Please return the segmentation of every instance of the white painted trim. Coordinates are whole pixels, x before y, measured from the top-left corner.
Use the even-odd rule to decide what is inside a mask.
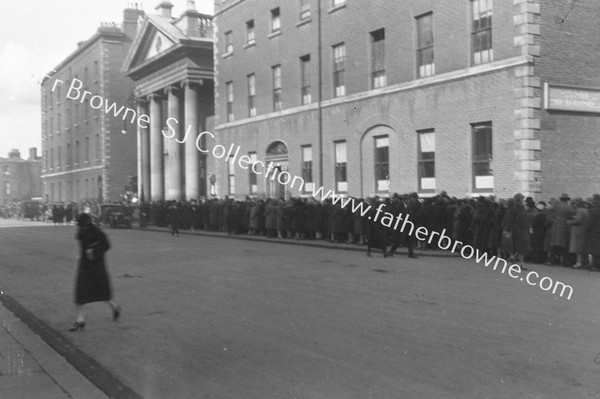
[[[106,166],[102,165],[97,165],[99,166],[94,166],[90,167],[77,169],[68,171],[61,172],[48,174],[45,174],[41,176],[42,179],[60,176],[69,175],[77,173],[87,172],[97,170],[101,170]]]
[[[445,83],[478,75],[516,67],[532,62],[533,57],[522,55],[512,58],[474,66],[460,70],[432,76],[368,91],[323,101],[321,104],[322,108],[340,105],[353,102],[401,92],[428,86]],[[281,111],[268,113],[254,117],[221,124],[214,127],[216,131],[267,120],[283,116],[287,116],[302,112],[318,109],[318,102],[307,105],[289,108]]]

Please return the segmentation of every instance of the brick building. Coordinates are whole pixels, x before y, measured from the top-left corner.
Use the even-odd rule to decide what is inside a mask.
[[[455,196],[494,194],[501,198],[519,192],[545,199],[563,192],[587,196],[600,189],[600,138],[597,134],[600,108],[600,56],[597,50],[600,25],[594,18],[599,8],[593,0],[581,0],[571,6],[559,0],[463,0],[459,1],[389,0],[362,1],[352,0],[225,0],[216,2],[215,92],[215,140],[224,144],[235,143],[251,160],[274,163],[276,169],[267,176],[265,169],[246,170],[234,161],[213,163],[219,195],[263,195],[272,196],[308,194],[313,184],[358,197],[415,191],[425,196],[444,190]],[[292,176],[301,177],[305,183],[299,192],[300,179],[294,187],[284,184]]]
[[[206,156],[196,147],[196,138],[201,131],[207,128],[208,118],[214,114],[214,84],[212,17],[198,12],[193,1],[188,1],[187,8],[179,18],[172,17],[173,4],[163,0],[157,7],[158,15],[147,15],[140,24],[136,37],[123,66],[123,70],[135,83],[135,95],[138,100],[138,114],[147,116],[147,121],[138,125],[138,157],[139,195],[150,201],[196,199],[205,196],[207,191]]]
[[[42,171],[43,191],[50,201],[71,201],[88,200],[111,201],[119,200],[136,175],[136,146],[135,126],[105,111],[105,107],[90,103],[91,96],[87,96],[84,100],[67,98],[68,91],[72,82],[81,81],[81,91],[88,90],[106,103],[135,108],[133,100],[133,82],[121,73],[121,68],[136,31],[138,18],[144,15],[143,10],[128,8],[123,11],[123,24],[103,23],[92,37],[78,44],[78,48],[48,74],[49,78],[42,83],[42,145],[43,167]],[[55,84],[59,79],[63,84]]]
[[[22,159],[19,151],[15,149],[10,151],[7,158],[0,157],[0,205],[5,205],[14,202],[18,202],[31,199],[35,197],[41,197],[41,158],[37,156],[37,152],[36,148],[30,148],[29,159]]]

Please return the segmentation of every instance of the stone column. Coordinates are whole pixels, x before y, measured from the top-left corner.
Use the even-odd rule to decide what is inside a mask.
[[[150,196],[149,200],[154,201],[159,201],[164,200],[164,179],[163,156],[163,139],[161,121],[161,99],[157,94],[153,94],[148,97],[150,102],[150,169],[151,173],[150,182]]]
[[[186,200],[198,199],[200,195],[199,178],[199,151],[196,147],[196,139],[199,133],[198,114],[198,93],[196,85],[188,80],[183,82],[184,91],[185,133],[185,196]]]
[[[151,175],[150,152],[150,142],[149,127],[140,127],[138,123],[138,198],[141,199],[142,191],[147,202],[150,198],[151,190]],[[148,107],[148,103],[143,99],[138,99],[138,116],[143,114],[147,115],[149,114]],[[147,125],[143,120],[140,124]]]
[[[168,117],[164,134],[165,138],[166,155],[165,194],[166,200],[181,200],[183,192],[182,187],[182,157],[181,130],[182,121],[179,121],[180,107],[180,100],[176,93],[176,87],[169,87],[164,90],[168,97]]]

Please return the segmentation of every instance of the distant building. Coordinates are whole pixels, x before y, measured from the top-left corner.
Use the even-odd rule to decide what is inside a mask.
[[[207,129],[208,118],[214,114],[214,85],[212,17],[198,12],[193,1],[189,1],[186,11],[178,18],[172,17],[172,3],[163,0],[157,8],[159,15],[147,15],[141,23],[136,37],[123,67],[128,76],[135,81],[135,94],[138,101],[140,115],[149,115],[149,123],[143,123],[138,132],[138,194],[148,201],[195,199],[205,196],[207,191],[206,155],[200,152],[196,146],[196,138],[201,131]]]
[[[0,157],[0,205],[4,205],[13,202],[18,202],[42,196],[41,183],[41,157],[38,157],[36,148],[30,148],[29,159],[22,159],[19,151],[15,149],[10,151],[7,158]]]
[[[119,200],[136,176],[136,148],[135,125],[106,111],[106,103],[135,109],[132,90],[133,82],[121,72],[121,67],[135,34],[138,18],[144,15],[143,10],[128,8],[123,11],[123,24],[103,23],[89,40],[79,43],[78,48],[52,71],[42,85],[42,135],[43,167],[42,171],[43,191],[50,201],[70,201],[89,200],[110,201]],[[90,103],[91,95],[74,99],[67,98],[69,87],[76,79],[82,82],[81,92],[86,90],[98,96],[94,105]],[[100,98],[105,103],[98,108]],[[64,83],[55,85],[58,80]],[[77,97],[74,91],[71,97]]]
[[[215,163],[219,195],[308,196],[315,185],[353,196],[362,197],[415,191],[426,197],[444,190],[455,196],[493,194],[501,198],[518,192],[546,199],[564,192],[585,197],[600,191],[600,53],[596,50],[600,29],[597,0],[581,0],[569,6],[550,0],[475,0],[459,1],[388,0],[366,1],[340,0],[282,0],[277,2],[253,0],[224,0],[215,2],[215,88],[215,134],[220,144],[236,143],[253,162],[274,163],[275,169],[267,175],[263,167],[243,169],[234,161]],[[294,187],[286,183],[291,175],[300,177]]]

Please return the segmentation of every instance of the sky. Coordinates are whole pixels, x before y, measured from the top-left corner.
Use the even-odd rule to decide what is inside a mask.
[[[31,0],[25,3],[4,0],[0,14],[0,37],[5,37],[0,43],[0,157],[7,157],[10,149],[19,149],[22,158],[28,158],[29,147],[37,147],[39,156],[41,152],[41,120],[40,87],[37,83],[40,78],[74,51],[77,47],[77,43],[88,39],[95,33],[101,22],[122,22],[123,10],[136,1],[116,0]],[[146,12],[151,14],[158,13],[154,8],[159,4],[161,0],[136,0]],[[196,0],[196,9],[201,12],[212,14],[213,0]],[[179,16],[186,8],[187,0],[170,0],[173,4],[173,16]]]

